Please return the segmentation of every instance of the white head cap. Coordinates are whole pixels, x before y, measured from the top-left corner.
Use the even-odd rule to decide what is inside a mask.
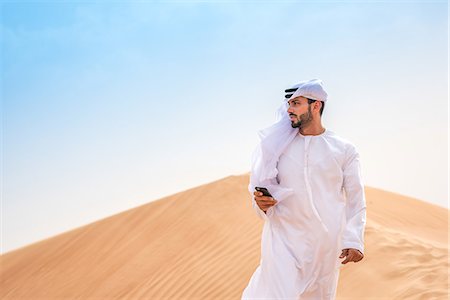
[[[328,94],[324,91],[322,80],[318,79],[311,79],[313,80],[302,81],[288,89],[285,90],[286,93],[285,97],[287,101],[290,98],[294,99],[299,96],[303,96],[303,97],[315,100],[326,102]]]

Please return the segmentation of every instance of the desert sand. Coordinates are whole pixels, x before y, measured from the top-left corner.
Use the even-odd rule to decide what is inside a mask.
[[[34,299],[238,299],[260,260],[260,240],[263,221],[257,217],[251,206],[251,197],[247,190],[249,173],[238,176],[232,176],[160,199],[7,253],[1,256],[1,299],[27,298]],[[366,186],[367,212],[367,224],[365,238],[365,257],[360,263],[350,263],[342,267],[337,295],[339,299],[448,299],[448,210],[416,199]]]

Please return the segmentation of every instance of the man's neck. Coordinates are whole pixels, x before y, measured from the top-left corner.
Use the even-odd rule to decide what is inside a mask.
[[[299,128],[299,132],[303,135],[318,135],[322,134],[325,130],[325,128],[321,125],[323,124],[311,124],[311,125],[305,128]]]

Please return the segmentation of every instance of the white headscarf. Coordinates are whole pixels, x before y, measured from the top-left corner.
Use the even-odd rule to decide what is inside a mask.
[[[318,79],[311,79],[313,80],[303,81],[297,84],[290,88],[290,90],[295,90],[295,92],[291,92],[286,95],[286,98],[291,98],[293,99],[299,96],[303,96],[303,97],[315,100],[326,102],[328,95],[324,89],[322,80]]]

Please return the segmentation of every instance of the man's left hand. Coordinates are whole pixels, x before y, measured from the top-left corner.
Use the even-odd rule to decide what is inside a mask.
[[[363,259],[364,255],[359,250],[351,248],[346,248],[348,249],[343,249],[341,254],[338,258],[342,258],[346,257],[344,261],[340,262],[343,264],[345,264],[351,261],[356,262],[358,262]]]

